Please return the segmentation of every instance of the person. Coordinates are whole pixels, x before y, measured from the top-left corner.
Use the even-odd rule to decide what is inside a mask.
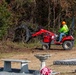
[[[60,34],[59,37],[59,43],[61,41],[63,36],[67,34],[68,34],[69,30],[69,29],[65,21],[62,21],[62,28],[59,29]]]

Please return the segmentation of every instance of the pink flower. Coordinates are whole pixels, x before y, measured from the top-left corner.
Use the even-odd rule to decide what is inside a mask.
[[[52,70],[46,67],[44,67],[44,68],[40,70],[41,75],[51,75],[52,71]]]

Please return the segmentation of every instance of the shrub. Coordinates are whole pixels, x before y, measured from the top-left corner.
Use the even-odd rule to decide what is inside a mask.
[[[9,27],[10,21],[10,17],[11,15],[7,7],[7,3],[6,2],[2,2],[0,5],[0,39],[3,39],[6,34],[7,36],[7,30]]]

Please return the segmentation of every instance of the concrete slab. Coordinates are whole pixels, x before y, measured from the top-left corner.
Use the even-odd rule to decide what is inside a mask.
[[[36,72],[36,70],[29,70],[30,73],[20,73],[20,69],[11,69],[13,70],[9,72],[3,71],[3,68],[0,68],[0,75],[41,75],[38,73],[39,74],[33,72]],[[53,72],[52,75],[58,75],[60,73],[58,72]]]
[[[52,63],[55,65],[76,65],[76,59],[69,59],[65,60],[57,60]]]
[[[0,68],[0,75],[33,75],[33,72],[36,70],[29,70],[30,73],[22,73],[21,74],[20,69],[12,69],[12,71],[6,72],[8,71],[3,71],[3,68]]]
[[[29,74],[17,73],[5,72],[0,72],[0,75],[32,75],[34,74]]]

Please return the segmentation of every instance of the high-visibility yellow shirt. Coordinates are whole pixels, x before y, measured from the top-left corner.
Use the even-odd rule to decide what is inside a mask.
[[[61,27],[59,31],[60,33],[64,32],[62,33],[67,33],[69,30],[68,26],[66,24],[64,25],[63,25],[62,29]]]

